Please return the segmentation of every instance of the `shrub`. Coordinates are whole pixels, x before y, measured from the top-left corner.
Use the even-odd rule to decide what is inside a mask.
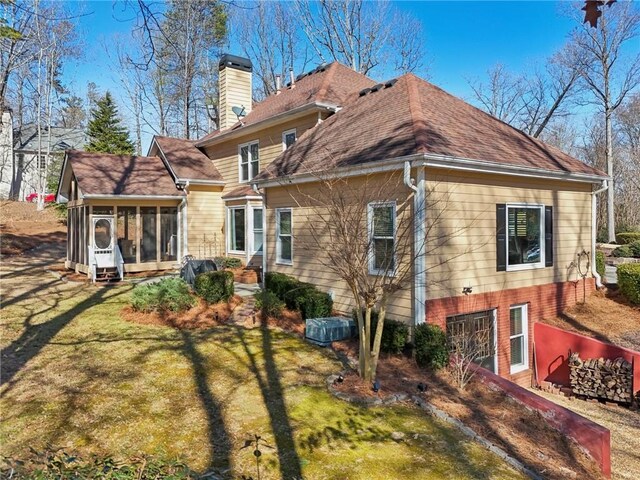
[[[285,305],[283,301],[281,300],[272,292],[265,290],[266,291],[259,292],[255,294],[256,306],[265,316],[277,318],[281,316],[283,310]]]
[[[242,263],[239,258],[229,257],[215,257],[213,260],[217,267],[223,269],[227,269],[238,268],[242,267]]]
[[[380,351],[385,353],[398,354],[403,352],[409,339],[409,328],[406,323],[386,318],[385,318],[380,347]],[[372,311],[371,318],[371,346],[373,346],[373,341],[377,327],[379,313],[376,311]],[[355,308],[352,314],[354,321],[358,322]]]
[[[136,286],[133,291],[131,301],[132,308],[136,311],[144,312],[148,313],[153,311],[164,312],[168,311],[177,312],[185,311],[195,305],[196,301],[191,292],[187,283],[178,278],[165,278],[156,283]]]
[[[267,272],[265,275],[265,288],[275,294],[283,301],[285,294],[295,287],[298,282],[293,278],[281,273],[275,272]]]
[[[414,344],[414,348],[417,362],[420,366],[424,366],[435,370],[447,366],[449,361],[449,354],[445,332],[439,327],[435,325],[423,323],[415,327]]]
[[[616,234],[616,242],[621,245],[629,244],[635,241],[640,240],[640,232],[624,232]]]
[[[640,263],[635,263],[633,264],[623,264],[618,266],[617,269],[618,284],[620,291],[631,303],[640,304]]]
[[[605,272],[605,255],[604,253],[600,251],[596,251],[596,272],[601,276],[599,277],[604,278]]]
[[[333,302],[330,296],[326,293],[320,291],[312,284],[301,282],[294,278],[287,275],[275,272],[268,272],[265,276],[265,286],[266,290],[276,295],[279,299],[283,301],[288,309],[300,311],[303,319],[326,317],[331,315],[333,307]]]
[[[640,240],[636,240],[628,245],[630,248],[633,257],[638,258],[640,258]]]
[[[315,290],[307,290],[302,298],[298,299],[299,310],[303,319],[328,317],[331,316],[333,308],[333,301],[329,294]]]
[[[630,246],[628,245],[622,245],[612,250],[612,255],[615,257],[632,257],[633,253]]]
[[[196,276],[194,284],[194,289],[197,295],[209,303],[227,302],[234,295],[233,273],[229,271],[214,271],[202,273]]]

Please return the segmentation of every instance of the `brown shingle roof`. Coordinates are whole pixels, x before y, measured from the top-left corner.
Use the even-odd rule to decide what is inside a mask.
[[[367,94],[353,101],[337,113],[303,135],[256,178],[260,180],[299,173],[321,172],[331,168],[363,164],[375,161],[422,153],[456,157],[500,164],[535,168],[558,172],[580,173],[605,176],[602,172],[504,123],[412,74],[408,74],[399,78],[395,84]]]
[[[169,137],[155,136],[154,139],[171,168],[177,177],[181,179],[222,181],[224,180],[222,176],[209,158],[195,146],[194,142],[190,140]]]
[[[254,191],[250,185],[243,185],[232,190],[223,196],[222,195],[222,199],[237,198],[249,196],[258,196],[259,194]]]
[[[166,195],[180,197],[184,195],[183,191],[178,190],[160,157],[151,157],[120,155],[69,150],[66,154],[67,160],[78,182],[81,192],[86,195]]]
[[[221,132],[217,130],[197,140],[196,145],[200,145],[217,136],[233,130],[257,123],[279,114],[284,113],[293,109],[314,103],[326,103],[340,106],[344,104],[350,96],[365,88],[373,86],[375,82],[369,78],[337,62],[334,62],[324,67],[320,67],[307,74],[296,82],[294,87],[285,87],[277,94],[273,94],[262,101],[254,105],[248,115],[242,119],[242,126],[239,121],[230,129]]]

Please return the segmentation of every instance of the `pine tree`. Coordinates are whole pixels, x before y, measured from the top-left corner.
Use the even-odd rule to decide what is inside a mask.
[[[87,133],[90,139],[89,143],[86,147],[86,151],[116,154],[126,154],[130,155],[134,153],[134,146],[129,137],[129,132],[127,128],[122,125],[119,117],[117,108],[110,93],[106,92],[105,96],[97,101],[95,108],[91,109],[91,119],[88,124]]]

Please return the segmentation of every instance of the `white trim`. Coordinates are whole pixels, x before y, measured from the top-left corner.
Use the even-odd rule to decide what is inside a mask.
[[[427,230],[426,225],[427,206],[426,203],[426,168],[422,167],[418,167],[414,197],[414,294],[414,325],[419,325],[426,321],[427,260],[426,255]]]
[[[505,241],[506,257],[506,271],[519,271],[545,268],[545,256],[546,252],[545,243],[545,205],[541,204],[527,203],[507,203],[505,207],[506,243]],[[509,260],[509,208],[516,208],[539,209],[540,213],[539,219],[540,223],[540,237],[539,241],[540,255],[540,261],[533,263],[527,263],[510,265]]]
[[[230,254],[245,255],[247,251],[247,216],[246,205],[239,206],[227,206],[227,222],[228,230],[226,235],[227,239],[227,253]],[[231,235],[233,231],[231,219],[233,214],[234,210],[244,210],[244,236],[245,250],[234,250],[230,247],[232,247]]]
[[[509,355],[510,365],[510,374],[514,374],[528,369],[529,367],[528,349],[529,341],[528,318],[528,304],[519,304],[510,306],[509,313],[511,316],[511,311],[517,309],[521,309],[521,321],[522,333],[517,335],[512,335],[511,330],[509,333],[510,347],[511,345],[511,340],[515,338],[522,337],[523,339],[523,363],[515,365],[511,364],[511,355]]]
[[[282,132],[282,151],[284,151],[287,149],[286,140],[286,136],[292,134],[294,134],[295,137],[294,142],[297,141],[297,130],[298,129],[294,128]]]
[[[222,186],[227,185],[225,181],[214,180],[196,179],[181,178],[177,178],[174,182],[178,185],[184,185],[187,181],[192,185],[218,186]]]
[[[497,316],[497,308],[491,309],[493,317],[494,349],[494,373],[499,375],[498,351],[498,339]]]
[[[395,251],[397,238],[397,206],[395,201],[378,201],[376,202],[370,202],[367,207],[367,225],[369,250],[369,274],[374,275],[381,275],[394,276],[394,273],[397,266],[397,259],[395,255]],[[387,237],[377,237],[379,238],[393,241],[393,250],[394,254],[393,263],[393,271],[387,271],[375,268],[374,264],[375,260],[373,228],[373,212],[375,208],[382,208],[385,207],[393,207],[393,214],[392,218],[393,222],[393,235],[391,238]]]
[[[252,255],[264,255],[264,240],[263,241],[263,251],[258,251],[255,247],[255,231],[254,218],[255,210],[259,210],[262,211],[262,217],[260,224],[260,230],[262,234],[264,239],[264,219],[265,211],[264,206],[260,205],[248,205],[249,209],[251,213],[251,219],[250,219],[248,235],[250,239],[249,246],[249,250]]]
[[[293,229],[293,209],[290,207],[286,207],[284,208],[276,208],[276,264],[287,265],[293,265],[294,252]],[[281,234],[280,229],[280,214],[284,212],[289,212],[291,219],[290,221],[291,225],[291,233],[287,235],[291,238],[291,259],[283,259],[281,256],[281,249],[282,247],[280,239]]]
[[[184,195],[133,195],[111,194],[88,194],[83,196],[80,198],[87,199],[114,199],[137,200],[172,200],[181,201],[184,197]]]
[[[231,201],[244,200],[262,200],[262,196],[255,196],[245,195],[247,196],[243,196],[223,198],[225,202]]]
[[[238,175],[239,183],[248,183],[255,177],[252,174],[252,165],[254,162],[251,152],[251,148],[254,144],[257,145],[258,155],[257,164],[258,162],[258,171],[256,175],[260,174],[260,151],[259,140],[253,140],[238,145]],[[247,179],[242,179],[242,161],[241,150],[243,147],[247,147]]]

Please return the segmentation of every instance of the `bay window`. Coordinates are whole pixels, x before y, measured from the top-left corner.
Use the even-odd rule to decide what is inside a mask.
[[[261,254],[263,250],[263,211],[262,207],[256,208],[254,207],[252,212],[253,214],[253,253]]]
[[[245,220],[245,206],[240,207],[229,207],[228,214],[228,251],[235,253],[245,253],[245,233],[246,229]]]

